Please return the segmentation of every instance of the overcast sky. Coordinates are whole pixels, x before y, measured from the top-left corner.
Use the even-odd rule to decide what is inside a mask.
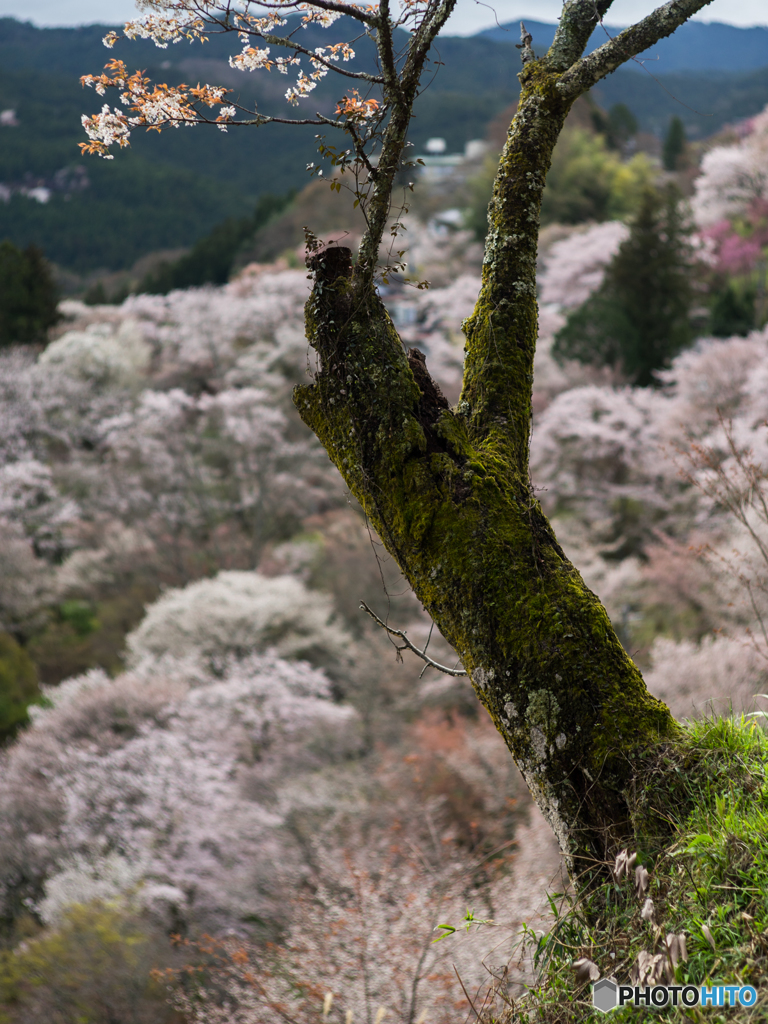
[[[66,26],[97,23],[115,25],[135,15],[136,11],[133,0],[0,0],[0,16],[11,16],[31,21],[40,26]],[[474,0],[458,0],[457,9],[450,21],[448,30],[454,34],[470,34],[499,22],[529,18],[544,21],[554,21],[561,7],[561,0],[488,0],[488,4]],[[726,22],[737,25],[768,25],[768,0],[714,0],[697,16],[698,20]],[[649,12],[656,4],[651,0],[615,0],[606,22],[615,25],[625,25]]]

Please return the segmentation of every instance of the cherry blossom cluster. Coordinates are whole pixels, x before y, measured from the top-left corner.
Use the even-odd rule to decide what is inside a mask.
[[[149,12],[138,18],[125,22],[124,33],[129,38],[151,39],[158,47],[166,48],[169,41],[175,43],[185,40],[204,39],[206,4],[199,4],[194,0],[137,0],[138,9]],[[117,33],[111,32],[104,39],[105,46],[112,47],[119,38]]]
[[[278,62],[269,59],[270,47],[260,49],[248,46],[244,48],[243,52],[234,56],[229,59],[230,66],[237,69],[251,71],[263,68],[271,69],[277,62],[278,70],[283,73],[287,73],[287,61]]]
[[[109,146],[115,144],[121,147],[129,145],[131,129],[140,127],[157,130],[167,127],[191,126],[200,123],[199,106],[212,107],[219,105],[221,109],[216,123],[226,122],[234,116],[234,108],[227,105],[224,97],[228,90],[207,85],[193,87],[181,86],[156,85],[150,90],[150,80],[138,72],[128,76],[124,62],[116,59],[109,62],[100,76],[86,75],[81,77],[82,85],[94,88],[99,95],[104,95],[109,87],[122,90],[121,100],[132,114],[128,115],[105,104],[101,113],[91,117],[83,116],[82,122],[91,142],[79,144],[82,152],[109,158]]]
[[[768,650],[761,638],[768,615],[768,594],[764,585],[768,529],[765,512],[768,484],[767,329],[743,338],[700,340],[696,347],[681,354],[663,374],[664,391],[588,385],[562,391],[535,420],[531,458],[533,481],[564,546],[588,581],[605,599],[615,625],[628,630],[652,606],[668,607],[696,622],[698,632],[727,629],[730,636],[711,639],[701,663],[710,656],[718,671],[700,672],[696,641],[657,641],[652,651],[654,669],[648,677],[649,688],[669,702],[678,715],[703,713],[713,700],[720,709],[732,698],[734,709],[747,709],[759,688],[758,669],[768,661]]]
[[[736,144],[729,146],[717,146],[705,154],[702,163],[702,172],[696,180],[693,207],[696,218],[701,228],[703,255],[716,274],[726,279],[765,274],[765,261],[768,247],[768,107],[764,112],[751,120],[748,133]]]
[[[283,658],[315,660],[338,669],[347,659],[346,652],[351,649],[352,639],[334,620],[335,610],[330,597],[307,589],[301,581],[291,576],[268,578],[254,572],[229,572],[168,591],[149,609],[143,623],[126,639],[129,658],[138,665],[147,657],[173,656],[181,659],[193,649],[211,665],[222,664],[237,651],[260,650],[268,646]]]
[[[576,229],[570,234],[552,245],[544,258],[544,269],[539,282],[539,296],[542,305],[555,305],[561,308],[568,309],[581,305],[602,282],[606,268],[629,233],[627,226],[620,221],[608,221],[582,229]]]
[[[338,478],[315,439],[298,422],[291,400],[291,386],[307,372],[307,348],[302,329],[302,307],[309,283],[302,272],[281,272],[219,289],[130,298],[122,307],[89,308],[77,303],[64,305],[73,320],[39,357],[13,349],[0,354],[0,543],[6,575],[0,590],[0,624],[17,629],[46,615],[46,604],[90,589],[131,565],[167,566],[176,580],[188,579],[187,560],[201,545],[210,549],[222,565],[256,565],[266,543],[306,517],[344,501]]]
[[[329,7],[308,3],[295,4],[295,0],[281,0],[276,4],[261,4],[250,0],[234,12],[227,3],[186,0],[146,0],[140,5],[147,13],[126,23],[122,34],[129,39],[149,39],[162,49],[184,40],[206,42],[205,31],[237,32],[243,51],[229,58],[230,67],[245,71],[274,70],[285,75],[290,67],[298,68],[297,81],[284,93],[288,102],[294,106],[311,93],[336,63],[353,61],[355,53],[348,41],[310,50],[293,40],[293,32],[276,44],[287,47],[287,55],[274,55],[275,30],[287,25],[286,14],[298,15],[301,28],[314,23],[326,29],[345,13],[370,18],[375,8],[346,3]],[[274,118],[225,102],[226,89],[217,86],[153,85],[138,71],[129,76],[122,61],[112,60],[101,75],[82,75],[82,84],[94,87],[101,96],[109,88],[119,88],[125,111],[105,105],[99,113],[81,118],[90,142],[80,144],[82,152],[111,158],[110,148],[129,146],[131,130],[138,128],[160,130],[185,124],[214,123],[222,130],[241,113],[261,122]],[[336,116],[358,123],[377,117],[380,102],[355,92],[340,99]],[[104,36],[104,45],[113,49],[121,35],[114,31]],[[309,72],[301,67],[302,57],[309,62]],[[271,45],[258,46],[258,40],[270,39]],[[206,108],[220,107],[214,118]],[[374,80],[362,73],[361,78]]]
[[[114,159],[113,154],[109,152],[109,148],[114,145],[123,148],[130,144],[130,121],[122,112],[110,109],[109,105],[105,104],[100,113],[90,116],[82,115],[81,122],[91,143],[79,143],[80,148],[83,153],[97,154],[107,159]]]

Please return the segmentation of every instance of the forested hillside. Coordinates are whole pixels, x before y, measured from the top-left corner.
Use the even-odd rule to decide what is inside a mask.
[[[79,75],[100,70],[110,55],[100,42],[107,28],[41,29],[8,18],[0,20],[0,110],[16,111],[13,119],[0,125],[0,183],[10,201],[0,203],[0,235],[23,247],[34,242],[58,265],[78,273],[128,268],[148,252],[186,248],[227,217],[250,214],[258,195],[300,189],[308,181],[304,167],[315,158],[315,129],[287,130],[281,125],[222,133],[197,129],[134,137],[131,151],[112,163],[80,158],[81,114],[98,109],[98,97],[79,86]],[[606,108],[622,102],[634,113],[641,129],[662,137],[672,116],[680,116],[691,139],[713,134],[725,124],[756,114],[768,100],[768,69],[757,67],[763,30],[734,30],[745,47],[742,60],[735,62],[730,41],[716,63],[710,64],[714,26],[685,26],[695,33],[685,44],[693,70],[679,72],[675,58],[653,64],[653,77],[638,66],[619,70],[596,90],[596,99]],[[410,138],[419,153],[429,137],[445,137],[449,153],[461,151],[469,140],[483,137],[493,119],[516,99],[518,84],[510,49],[511,35],[499,32],[469,38],[445,37],[434,52],[434,75],[417,103]],[[272,107],[285,85],[274,78],[255,79],[228,66],[221,40],[213,36],[207,44],[159,50],[145,41],[132,44],[119,55],[159,80],[217,82],[235,90],[234,95]],[[532,22],[535,40],[543,45],[552,27]],[[322,87],[316,92],[318,110],[332,112]],[[701,68],[722,68],[715,75]]]

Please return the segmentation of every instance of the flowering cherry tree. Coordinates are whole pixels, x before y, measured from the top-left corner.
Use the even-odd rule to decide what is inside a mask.
[[[729,146],[717,146],[707,152],[702,159],[701,172],[696,181],[693,208],[698,223],[703,227],[711,227],[724,219],[744,214],[752,202],[768,199],[768,108],[751,120],[749,133],[736,144]]]
[[[395,7],[385,0],[370,5],[336,0],[244,0],[142,0],[143,15],[125,26],[127,37],[151,37],[160,47],[182,39],[201,40],[206,32],[232,32],[242,44],[232,66],[292,76],[285,95],[289,105],[300,105],[329,72],[343,79],[334,116],[289,117],[239,107],[220,87],[154,85],[119,59],[83,81],[101,93],[118,92],[123,109],[108,106],[85,122],[88,150],[103,155],[127,143],[134,128],[163,129],[200,123],[265,125],[271,121],[315,125],[344,133],[341,146],[321,145],[336,169],[331,188],[348,181],[367,223],[354,264],[349,248],[309,245],[314,286],[306,307],[307,335],[320,360],[312,383],[295,388],[294,401],[303,419],[314,430],[421,601],[457,653],[555,833],[572,869],[603,862],[633,834],[629,806],[636,753],[678,732],[668,708],[648,694],[638,669],[622,648],[601,605],[560,547],[530,485],[528,462],[534,353],[537,335],[536,272],[539,210],[554,147],[574,100],[622,64],[670,34],[709,0],[670,0],[587,55],[583,55],[592,31],[611,6],[611,0],[565,0],[553,43],[545,54],[536,54],[531,35],[522,30],[519,104],[503,149],[491,199],[480,295],[463,327],[467,342],[462,394],[453,410],[432,381],[421,353],[406,352],[375,287],[386,231],[398,232],[399,218],[391,219],[397,175],[406,162],[407,131],[432,44],[452,13],[456,0],[408,0]],[[377,47],[373,70],[358,66],[352,40],[313,50],[302,43],[302,26],[329,25],[341,18]]]
[[[322,769],[351,757],[358,745],[357,717],[353,709],[331,702],[328,678],[304,662],[289,662],[271,654],[252,654],[240,660],[229,658],[215,675],[195,658],[144,658],[138,666],[113,680],[97,669],[48,690],[48,707],[35,709],[34,722],[14,747],[3,752],[0,791],[0,911],[9,921],[25,907],[54,922],[69,904],[129,897],[171,921],[194,921],[201,927],[225,927],[254,915],[273,924],[285,919],[285,890],[298,885],[306,867],[286,825],[292,814],[335,809],[339,796]]]

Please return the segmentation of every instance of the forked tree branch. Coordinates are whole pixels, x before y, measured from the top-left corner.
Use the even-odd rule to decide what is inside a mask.
[[[613,0],[565,0],[553,42],[547,54],[548,61],[558,70],[564,71],[571,67],[581,56],[595,27],[610,8]]]
[[[411,643],[404,631],[393,629],[381,619],[369,608],[365,602],[360,602],[360,608],[365,612],[382,628],[389,634],[402,640],[404,645],[397,647],[398,655],[404,650],[410,650],[425,662],[427,666],[454,677],[468,675],[465,669],[453,669],[436,662],[424,652]]]
[[[711,0],[670,0],[639,22],[625,30],[590,54],[583,57],[571,66],[558,83],[558,90],[565,96],[576,96],[581,95],[610,73],[660,40],[670,35],[693,15],[713,1]]]

